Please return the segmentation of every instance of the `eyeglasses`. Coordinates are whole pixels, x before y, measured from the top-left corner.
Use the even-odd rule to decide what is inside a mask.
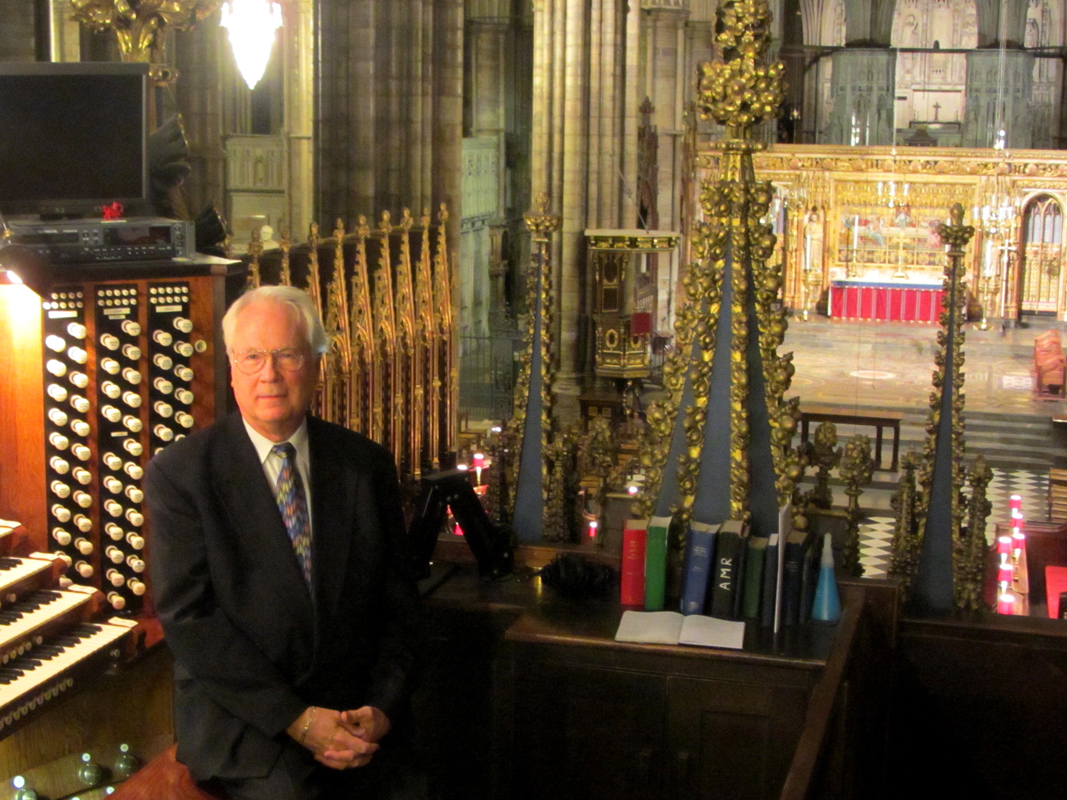
[[[299,370],[305,365],[306,355],[303,351],[285,348],[271,351],[251,349],[234,355],[231,360],[240,371],[247,375],[254,375],[259,373],[269,361],[273,360],[275,369],[287,372],[294,372]]]

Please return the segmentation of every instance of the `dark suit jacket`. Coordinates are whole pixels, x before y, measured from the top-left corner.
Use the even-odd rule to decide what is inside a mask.
[[[313,591],[307,591],[275,500],[240,415],[234,414],[166,448],[150,462],[145,480],[150,530],[151,590],[164,632],[175,659],[175,722],[179,757],[197,779],[259,777],[269,771],[284,747],[293,743],[284,731],[308,705],[341,710],[375,705],[393,719],[404,714],[415,669],[414,586],[404,577],[403,524],[395,469],[389,452],[361,435],[318,419],[308,418],[313,533]]]

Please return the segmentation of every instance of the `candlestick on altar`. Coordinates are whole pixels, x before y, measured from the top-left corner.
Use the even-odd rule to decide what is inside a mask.
[[[472,455],[472,462],[476,472],[476,486],[481,486],[481,472],[485,465],[485,455],[479,452]]]

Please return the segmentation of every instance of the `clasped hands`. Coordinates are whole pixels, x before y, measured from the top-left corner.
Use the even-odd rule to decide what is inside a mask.
[[[318,762],[328,767],[339,770],[365,766],[379,748],[378,742],[386,735],[390,726],[389,718],[379,709],[368,705],[354,710],[338,711],[325,708],[309,707],[286,729],[290,736],[312,752]]]

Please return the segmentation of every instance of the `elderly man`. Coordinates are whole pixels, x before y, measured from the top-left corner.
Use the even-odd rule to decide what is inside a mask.
[[[307,415],[328,341],[308,295],[291,287],[263,287],[241,296],[223,318],[223,332],[231,367],[231,382],[239,412],[166,448],[148,465],[145,493],[150,513],[152,586],[156,608],[175,661],[175,710],[178,757],[198,780],[217,779],[232,798],[421,797],[422,789],[407,760],[403,728],[414,669],[414,587],[406,578],[401,544],[403,525],[395,468],[386,450],[358,434]]]

